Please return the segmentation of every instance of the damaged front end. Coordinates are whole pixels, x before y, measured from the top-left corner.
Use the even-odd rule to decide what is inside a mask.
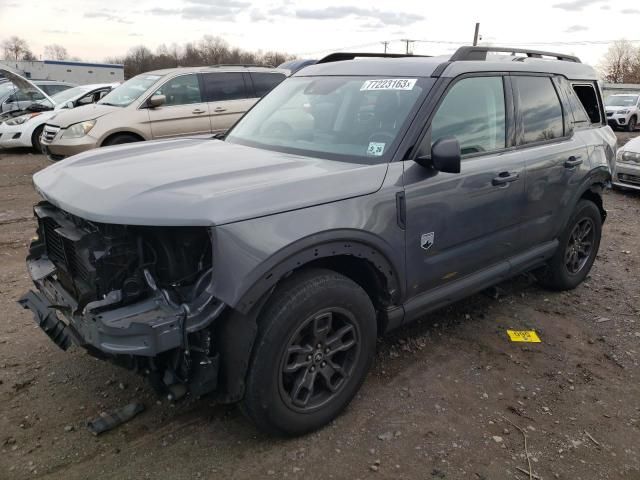
[[[38,290],[29,292],[18,301],[22,306],[31,310],[37,322],[59,347],[66,350],[73,341],[95,356],[108,359],[147,375],[156,389],[176,400],[188,391],[197,396],[216,390],[219,365],[219,356],[212,338],[214,323],[226,306],[211,295],[212,269],[212,231],[205,227],[155,227],[103,224],[87,221],[63,211],[47,202],[40,202],[34,209],[38,224],[37,237],[32,241],[27,259],[28,270]]]

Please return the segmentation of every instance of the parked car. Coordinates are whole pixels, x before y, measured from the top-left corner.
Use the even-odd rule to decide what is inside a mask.
[[[213,67],[181,68],[155,71],[142,74],[127,81],[96,104],[60,114],[45,127],[42,142],[50,159],[55,161],[94,148],[146,140],[172,137],[226,132],[258,99],[287,77],[287,71],[270,68],[246,66],[219,66]]]
[[[613,174],[613,182],[614,187],[627,189],[640,190],[640,137],[636,137],[628,142],[622,147],[618,149]]]
[[[7,119],[3,122],[0,115],[0,147],[8,148],[19,147],[32,147],[39,153],[41,149],[40,139],[45,123],[63,111],[81,106],[95,103],[119,84],[95,84],[75,87],[62,91],[46,99],[33,103],[19,114]]]
[[[606,101],[606,113],[609,124],[615,128],[625,129],[630,132],[635,131],[640,115],[640,94],[613,94],[608,97]]]
[[[606,123],[596,71],[573,57],[553,53],[489,47],[462,47],[451,56],[428,57],[338,53],[329,56],[289,77],[253,108],[221,139],[187,138],[122,146],[81,154],[34,174],[34,186],[44,200],[34,207],[39,227],[26,261],[36,289],[19,300],[53,341],[65,350],[73,341],[93,354],[147,374],[155,388],[172,399],[215,392],[219,402],[237,402],[258,427],[273,434],[303,434],[327,424],[342,411],[358,391],[374,358],[376,337],[443,306],[523,272],[534,271],[543,285],[556,290],[573,289],[585,279],[597,255],[605,212],[601,193],[608,183],[617,138]]]
[[[315,59],[296,59],[294,60],[286,61],[279,65],[278,68],[283,69],[289,70],[291,74],[295,73],[299,70],[305,67],[316,63],[318,61]]]
[[[48,80],[34,80],[26,84],[17,84],[12,81],[4,83],[0,85],[0,113],[5,113],[17,110],[23,110],[32,103],[46,99],[46,96],[50,96],[73,87],[77,85],[68,83]],[[33,86],[39,87],[35,90]],[[4,69],[0,68],[0,71]]]

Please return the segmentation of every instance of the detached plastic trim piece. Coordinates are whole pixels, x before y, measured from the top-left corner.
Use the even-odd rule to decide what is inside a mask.
[[[72,343],[66,324],[59,319],[51,304],[33,291],[30,291],[17,301],[24,309],[29,309],[33,313],[35,321],[40,327],[52,340],[55,344],[59,346],[62,350],[66,351]]]

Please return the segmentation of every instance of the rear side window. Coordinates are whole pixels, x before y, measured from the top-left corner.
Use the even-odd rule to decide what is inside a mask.
[[[530,77],[516,76],[512,78],[516,84],[519,97],[519,109],[523,126],[523,144],[545,141],[563,137],[564,133],[563,113],[559,98],[550,78],[546,77]]]
[[[217,72],[215,73],[207,73],[201,74],[205,97],[205,101],[210,102],[234,100],[249,98],[248,97],[242,72]]]
[[[277,73],[255,72],[249,72],[252,79],[255,92],[257,97],[262,97],[285,79],[285,75]]]
[[[593,85],[573,84],[573,90],[580,103],[587,115],[589,121],[593,124],[597,124],[601,123],[600,110],[597,94]]]
[[[449,136],[456,137],[460,143],[462,154],[471,154],[499,150],[506,147],[506,127],[504,90],[502,77],[474,77],[461,80],[450,89],[437,111],[432,121],[431,128],[431,144],[435,143],[438,139]]]

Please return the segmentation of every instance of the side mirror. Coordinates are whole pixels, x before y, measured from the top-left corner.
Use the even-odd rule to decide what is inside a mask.
[[[461,169],[461,148],[458,140],[454,137],[444,137],[437,140],[431,147],[431,156],[419,156],[415,161],[423,167],[431,167],[438,171],[446,173],[460,173]]]
[[[69,101],[65,103],[64,108],[71,109],[73,109],[75,105],[74,104],[72,101]]]
[[[154,95],[147,101],[147,105],[151,108],[156,108],[166,103],[166,96],[164,95]]]

